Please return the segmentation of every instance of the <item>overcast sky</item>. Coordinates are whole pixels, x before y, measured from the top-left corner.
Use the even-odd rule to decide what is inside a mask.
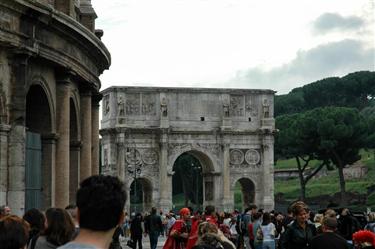
[[[103,41],[111,53],[112,65],[101,77],[102,89],[115,85],[191,87],[242,88],[271,89],[276,90],[280,94],[286,93],[294,88],[326,77],[343,76],[351,72],[362,70],[375,71],[375,0],[151,0],[91,0],[97,14],[96,28],[104,30]]]

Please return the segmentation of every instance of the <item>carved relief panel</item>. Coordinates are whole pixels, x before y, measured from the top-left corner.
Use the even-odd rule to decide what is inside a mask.
[[[238,95],[231,95],[230,100],[230,112],[231,116],[237,117],[244,116],[244,96]]]
[[[231,149],[230,152],[230,167],[235,168],[248,168],[252,167],[252,168],[256,167],[260,167],[261,163],[261,156],[259,150],[255,149]]]
[[[245,109],[249,116],[254,117],[258,116],[259,112],[258,107],[259,109],[257,102],[256,97],[252,95],[248,95],[247,97],[246,95],[245,105]]]
[[[103,116],[107,116],[109,114],[110,110],[110,95],[108,94],[104,96],[103,99]]]
[[[156,115],[156,111],[155,96],[154,94],[142,94],[142,115]]]
[[[117,110],[118,116],[124,116],[125,114],[125,95],[123,93],[119,93],[117,96]]]
[[[139,115],[140,113],[140,94],[127,94],[126,97],[126,115]]]

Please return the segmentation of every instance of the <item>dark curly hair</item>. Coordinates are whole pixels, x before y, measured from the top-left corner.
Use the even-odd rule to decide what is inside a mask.
[[[117,226],[123,213],[123,211],[126,199],[126,195],[123,184],[117,177],[100,175],[95,175],[83,180],[80,184],[80,188],[77,193],[76,203],[79,213],[79,218],[80,228],[83,228],[95,231],[107,231]]]

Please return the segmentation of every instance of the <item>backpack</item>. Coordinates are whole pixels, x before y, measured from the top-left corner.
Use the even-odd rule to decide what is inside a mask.
[[[369,223],[365,226],[365,230],[368,230],[374,233],[375,233],[375,223]]]
[[[259,241],[263,241],[263,236],[264,238],[263,233],[261,227],[261,225],[259,225],[256,232],[255,240]]]

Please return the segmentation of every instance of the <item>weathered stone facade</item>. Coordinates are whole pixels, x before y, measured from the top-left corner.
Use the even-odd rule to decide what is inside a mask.
[[[110,66],[110,54],[100,39],[102,31],[94,29],[96,15],[91,5],[91,0],[1,0],[0,5],[0,204],[8,204],[16,214],[22,214],[26,208],[35,206],[41,208],[53,206],[64,207],[72,201],[80,179],[97,172],[99,168],[98,145],[99,102],[101,98],[99,75]]]
[[[270,211],[274,205],[273,161],[274,127],[273,109],[274,91],[268,90],[228,89],[169,88],[135,87],[112,87],[103,91],[103,109],[101,125],[102,141],[101,145],[102,157],[101,165],[102,173],[116,175],[126,181],[128,194],[134,177],[127,170],[137,165],[142,168],[139,177],[142,181],[144,196],[144,208],[147,209],[154,205],[166,210],[172,208],[172,184],[173,166],[176,160],[181,154],[186,152],[197,158],[201,162],[203,174],[204,205],[212,204],[221,210],[232,210],[234,203],[234,188],[237,181],[242,185],[244,206],[254,203]]]

